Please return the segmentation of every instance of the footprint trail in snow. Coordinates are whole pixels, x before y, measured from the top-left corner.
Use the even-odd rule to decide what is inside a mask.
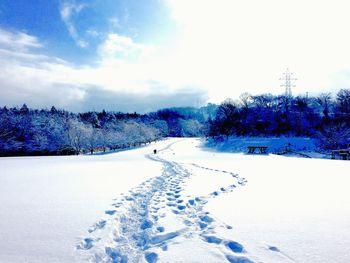
[[[205,243],[226,262],[234,262],[247,263],[252,261],[242,254],[246,252],[243,246],[238,242],[220,237],[217,233],[218,227],[225,231],[233,231],[232,227],[216,219],[208,212],[204,211],[204,205],[211,199],[232,191],[239,186],[244,186],[247,181],[235,173],[202,167],[196,164],[182,164],[167,160],[155,155],[148,155],[147,158],[161,163],[163,167],[162,175],[149,179],[127,193],[114,200],[111,209],[105,211],[105,216],[87,230],[89,235],[81,240],[77,246],[78,250],[85,251],[92,262],[154,262],[161,261],[161,255],[169,250],[172,245],[180,243],[190,239]],[[232,176],[232,183],[218,188],[202,196],[195,196],[183,195],[186,184],[193,175],[190,168],[200,170],[206,170],[212,172],[214,177],[223,174]],[[161,151],[172,150],[170,145]]]

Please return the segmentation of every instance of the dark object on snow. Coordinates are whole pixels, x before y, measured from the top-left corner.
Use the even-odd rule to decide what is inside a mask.
[[[333,150],[332,153],[332,159],[335,159],[336,155],[339,155],[342,159],[343,160],[348,160],[348,159],[350,156],[350,147],[349,149],[345,149]]]
[[[157,152],[156,148],[155,150],[154,148],[153,153],[156,154]]]
[[[265,146],[249,146],[247,147],[248,149],[248,153],[250,154],[254,154],[256,149],[257,149],[259,150],[260,151],[256,153],[265,154],[267,153],[267,148],[269,147]]]

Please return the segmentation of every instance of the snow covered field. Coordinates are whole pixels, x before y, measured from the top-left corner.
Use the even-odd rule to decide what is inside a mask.
[[[243,153],[247,151],[247,147],[252,145],[257,146],[268,146],[268,152],[276,154],[279,153],[284,152],[288,145],[290,152],[286,154],[289,156],[302,157],[308,156],[314,158],[326,158],[331,159],[331,151],[321,153],[321,150],[319,149],[317,140],[305,137],[241,137],[231,136],[227,138],[223,137],[222,136],[221,140],[217,140],[209,139],[205,144],[206,147],[222,152],[239,153]]]
[[[202,149],[198,139],[171,139],[143,148],[106,155],[86,156],[50,157],[0,158],[0,262],[127,262],[350,262],[350,196],[348,188],[350,184],[350,161],[295,158],[271,155],[267,156],[221,153]],[[159,150],[157,155],[151,154],[154,147]]]

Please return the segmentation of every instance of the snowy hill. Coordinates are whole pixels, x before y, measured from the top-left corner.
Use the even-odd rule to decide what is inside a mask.
[[[1,198],[0,243],[2,248],[0,262],[193,262],[350,262],[350,253],[347,247],[350,242],[350,197],[348,193],[350,162],[333,160],[292,158],[273,155],[260,156],[207,151],[201,147],[202,141],[195,139],[169,139],[146,147],[112,154],[91,156],[9,158],[0,158],[0,165],[5,168],[1,176],[0,192]],[[158,154],[152,153],[156,147]]]

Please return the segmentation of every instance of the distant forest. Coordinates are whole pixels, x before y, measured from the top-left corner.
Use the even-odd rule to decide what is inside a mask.
[[[209,119],[214,118],[217,106],[211,105],[198,109],[192,108],[172,108],[146,114],[111,112],[98,112],[74,113],[57,109],[53,106],[50,110],[46,109],[29,109],[25,103],[21,108],[0,108],[0,156],[37,155],[63,155],[122,149],[142,145],[166,137],[198,137],[205,136],[206,132],[205,126]]]
[[[302,96],[291,97],[285,96],[275,96],[270,94],[252,95],[245,93],[236,100],[228,99],[219,105],[209,104],[205,107],[197,108],[188,107],[163,109],[155,112],[145,114],[113,112],[96,112],[74,113],[52,107],[51,109],[29,109],[25,103],[21,108],[0,108],[0,156],[35,155],[53,155],[74,154],[121,149],[144,144],[166,137],[211,137],[217,140],[223,140],[230,136],[299,136],[317,138],[323,149],[336,149],[349,146],[350,140],[350,89],[341,89],[334,97],[329,93],[323,93],[316,97]]]
[[[227,100],[218,106],[215,118],[209,121],[207,135],[219,139],[230,136],[284,136],[307,137],[317,139],[322,150],[337,149],[350,146],[350,89],[341,89],[333,98],[331,93],[323,93],[316,97],[302,96],[274,96],[270,94],[265,94],[253,96],[247,93],[242,94],[238,101]]]

